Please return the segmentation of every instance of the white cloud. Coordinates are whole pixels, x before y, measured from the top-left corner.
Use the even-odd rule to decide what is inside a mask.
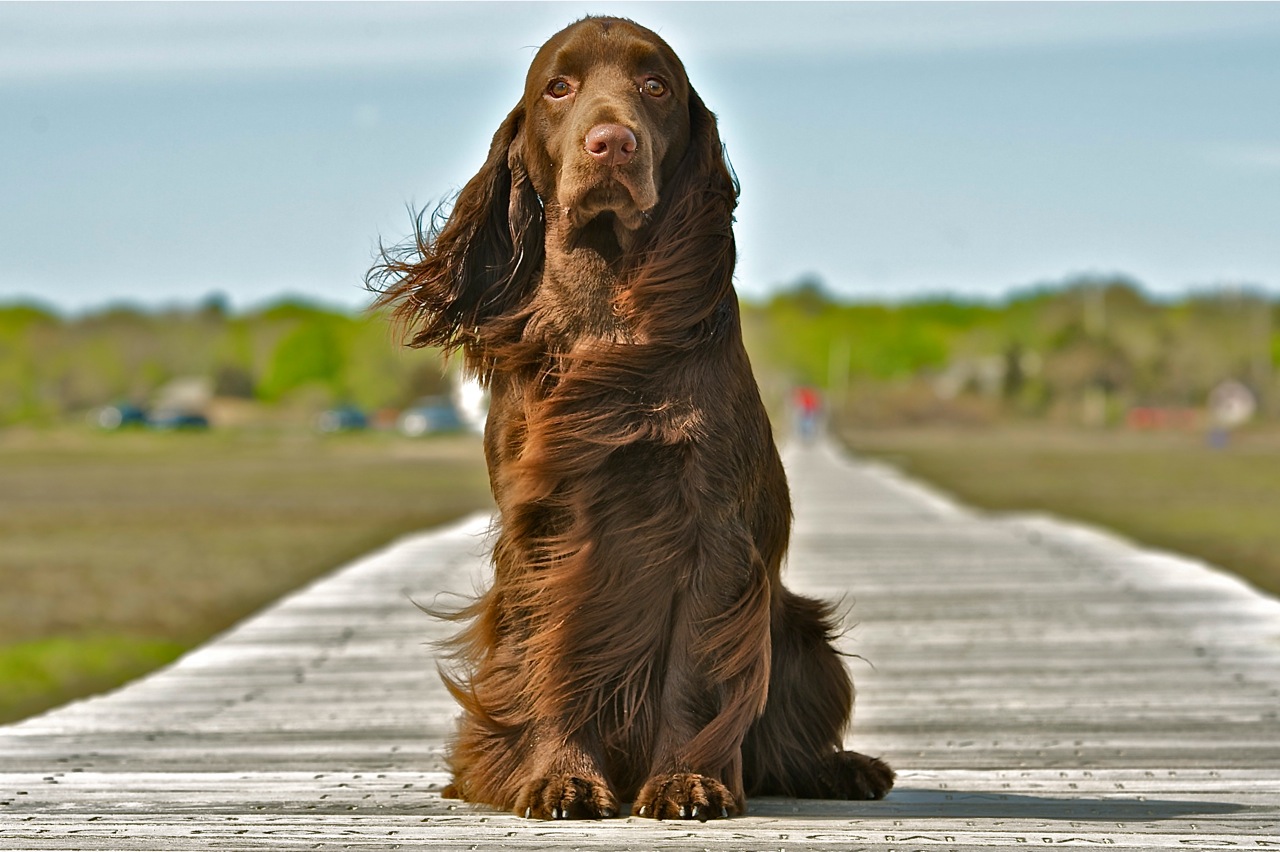
[[[1210,158],[1215,162],[1238,170],[1280,172],[1280,144],[1254,144],[1246,145],[1223,146],[1210,152]]]

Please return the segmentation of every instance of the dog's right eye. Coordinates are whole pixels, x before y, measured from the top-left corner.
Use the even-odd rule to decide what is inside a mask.
[[[562,99],[572,93],[573,89],[569,82],[563,79],[557,79],[552,81],[547,88],[547,95],[555,99]]]

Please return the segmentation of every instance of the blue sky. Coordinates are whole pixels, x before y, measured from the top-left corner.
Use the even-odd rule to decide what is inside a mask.
[[[1280,289],[1280,3],[996,4],[607,3],[0,4],[0,302],[31,297],[73,312],[123,300],[146,304],[193,303],[216,291],[245,308],[292,293],[347,307],[367,304],[361,281],[379,239],[396,242],[408,233],[407,205],[430,206],[459,188],[481,163],[489,135],[516,100],[532,52],[547,36],[585,13],[624,14],[660,32],[684,58],[694,85],[721,120],[722,134],[740,179],[738,290],[753,297],[814,273],[834,292],[861,299],[899,299],[937,292],[983,298],[1080,274],[1125,273],[1162,296],[1227,284]]]

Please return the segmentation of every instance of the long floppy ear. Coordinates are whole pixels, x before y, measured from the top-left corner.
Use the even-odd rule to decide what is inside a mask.
[[[689,90],[690,142],[674,176],[662,192],[662,198],[645,238],[635,251],[619,306],[649,340],[682,346],[696,345],[698,340],[716,333],[716,327],[728,318],[727,301],[735,298],[731,283],[737,255],[732,228],[739,187],[725,156],[715,119],[696,92]]]
[[[544,211],[524,167],[523,106],[517,106],[504,120],[493,137],[486,163],[461,191],[447,216],[438,207],[424,230],[422,212],[415,217],[415,237],[410,243],[381,252],[381,257],[365,280],[378,293],[377,307],[393,307],[393,317],[409,329],[408,345],[415,347],[438,346],[450,351],[463,347],[469,367],[485,373],[486,350],[494,346],[534,284],[542,262],[544,234]]]

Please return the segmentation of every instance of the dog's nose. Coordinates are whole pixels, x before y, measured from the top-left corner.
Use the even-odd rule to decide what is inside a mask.
[[[629,162],[637,147],[636,137],[630,129],[616,124],[602,124],[594,127],[585,135],[585,150],[595,159],[606,166],[621,165]]]

